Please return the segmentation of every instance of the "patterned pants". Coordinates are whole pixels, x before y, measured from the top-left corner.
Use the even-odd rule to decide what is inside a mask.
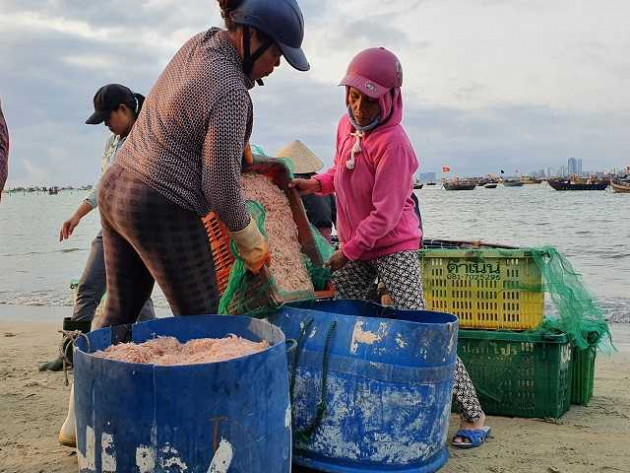
[[[209,241],[201,220],[195,213],[184,209],[170,201],[119,166],[113,164],[103,176],[100,183],[99,196],[107,281],[108,296],[105,313],[99,324],[103,326],[131,323],[135,321],[143,305],[150,295],[156,281],[164,293],[174,315],[196,315],[216,313],[219,297]]]
[[[339,299],[366,299],[377,277],[385,284],[395,308],[410,310],[421,310],[425,308],[419,260],[416,251],[404,251],[370,261],[350,261],[341,269],[333,273],[333,280]],[[454,398],[461,416],[465,421],[474,422],[481,416],[483,412],[477,396],[476,391],[464,365],[458,356],[457,360],[453,391]]]

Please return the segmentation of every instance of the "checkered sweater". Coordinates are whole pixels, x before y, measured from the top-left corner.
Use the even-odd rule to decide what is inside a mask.
[[[243,149],[251,134],[253,119],[252,103],[248,90],[254,86],[253,81],[243,73],[239,53],[224,30],[213,28],[190,39],[176,54],[158,79],[147,98],[136,123],[117,156],[117,164],[131,172],[148,185],[173,202],[202,216],[214,209],[230,230],[235,231],[243,229],[249,221],[240,182]]]
[[[7,179],[8,173],[8,163],[9,141],[9,137],[8,130],[1,108],[0,109],[0,192],[2,192],[5,183]]]

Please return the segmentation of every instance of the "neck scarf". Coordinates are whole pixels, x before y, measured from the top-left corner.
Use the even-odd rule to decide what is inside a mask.
[[[361,141],[365,134],[378,126],[380,122],[380,113],[368,126],[361,126],[357,123],[349,105],[348,108],[348,113],[349,119],[353,127],[356,131],[350,135],[355,136],[355,142],[351,151],[349,159],[346,162],[347,169],[352,170],[354,169],[356,162],[355,157],[356,153],[361,152]]]

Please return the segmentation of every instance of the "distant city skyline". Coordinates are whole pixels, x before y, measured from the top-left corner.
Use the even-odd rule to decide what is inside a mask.
[[[565,164],[558,165],[524,171],[519,169],[515,169],[511,171],[505,168],[499,169],[495,172],[485,173],[459,174],[455,168],[451,168],[450,172],[444,173],[437,171],[423,171],[418,174],[420,180],[424,182],[438,180],[443,176],[450,177],[458,176],[473,177],[483,177],[487,175],[495,175],[499,176],[503,170],[505,176],[517,176],[521,175],[539,178],[560,177],[569,177],[574,174],[580,176],[614,174],[627,172],[627,166],[623,166],[610,168],[594,169],[584,168],[584,160],[581,158],[569,157]]]

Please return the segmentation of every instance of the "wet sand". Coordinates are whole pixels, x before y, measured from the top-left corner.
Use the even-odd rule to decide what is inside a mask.
[[[599,355],[597,361],[595,396],[588,407],[575,406],[560,420],[520,419],[489,417],[488,423],[493,429],[493,437],[481,448],[464,451],[451,449],[451,460],[439,471],[449,473],[487,472],[494,473],[555,473],[630,472],[630,324],[613,324],[613,331],[619,352],[611,357]],[[66,412],[69,388],[64,386],[64,376],[60,373],[38,373],[38,365],[57,354],[59,321],[68,308],[25,308],[0,306],[0,473],[73,473],[78,471],[76,455],[73,450],[57,445],[57,434]],[[457,429],[457,419],[453,416],[451,434]]]

